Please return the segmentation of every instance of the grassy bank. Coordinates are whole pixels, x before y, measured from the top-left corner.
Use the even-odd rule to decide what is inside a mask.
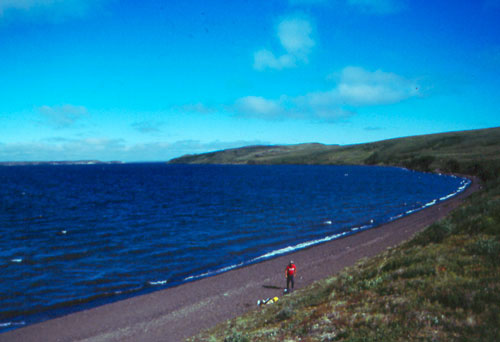
[[[188,341],[407,341],[497,341],[500,337],[500,179],[486,183],[484,190],[473,195],[464,206],[458,209],[449,217],[432,225],[411,240],[396,248],[390,249],[375,258],[365,260],[337,275],[327,278],[284,298],[276,304],[250,313],[222,324]]]
[[[421,170],[439,170],[459,172],[480,176],[484,188],[467,199],[466,203],[445,219],[430,226],[411,240],[395,248],[390,249],[374,258],[364,260],[336,275],[327,278],[284,298],[275,304],[226,322],[189,340],[194,341],[462,341],[500,341],[500,171],[499,154],[500,146],[499,129],[484,130],[473,136],[468,133],[460,138],[449,135],[426,136],[397,141],[403,146],[395,146],[394,141],[375,143],[379,146],[357,146],[353,153],[358,157],[362,149],[371,151],[359,164],[402,165]],[[421,149],[424,144],[430,148]]]

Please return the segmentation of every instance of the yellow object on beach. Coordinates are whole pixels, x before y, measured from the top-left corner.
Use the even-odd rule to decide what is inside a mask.
[[[266,305],[275,303],[280,299],[277,297],[273,297],[275,298],[268,298],[264,300],[259,300],[257,301],[257,305],[264,305],[264,304]]]
[[[275,297],[270,300],[265,303],[267,304],[271,304],[275,303],[280,299],[277,297]]]

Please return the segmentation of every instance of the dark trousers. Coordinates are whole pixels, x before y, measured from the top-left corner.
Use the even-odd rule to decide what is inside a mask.
[[[291,283],[291,287],[293,290],[294,286],[294,276],[292,275],[288,275],[287,278],[287,288],[288,290]]]

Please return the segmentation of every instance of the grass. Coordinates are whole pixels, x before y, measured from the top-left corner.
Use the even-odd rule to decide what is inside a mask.
[[[336,147],[336,160],[347,160],[351,151],[357,159],[368,156],[362,163],[401,165],[408,163],[417,169],[437,169],[477,175],[483,180],[483,190],[470,196],[465,203],[446,218],[433,224],[404,244],[387,250],[374,258],[362,260],[355,266],[317,282],[282,299],[276,304],[252,311],[238,318],[226,322],[187,340],[192,342],[199,341],[430,341],[500,341],[500,128],[480,131],[427,136],[392,140],[378,143],[354,146],[350,152],[348,148]],[[324,160],[331,157],[332,150],[312,155],[308,161]]]

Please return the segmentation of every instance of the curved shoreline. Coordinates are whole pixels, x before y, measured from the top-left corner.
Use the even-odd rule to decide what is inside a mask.
[[[175,287],[105,305],[0,334],[0,341],[60,341],[64,342],[117,341],[180,341],[220,322],[240,315],[256,307],[256,300],[273,296],[281,296],[284,283],[283,271],[289,259],[293,259],[298,267],[297,288],[301,288],[335,273],[365,257],[371,257],[410,238],[417,232],[443,217],[462,203],[463,199],[480,188],[478,182],[472,178],[472,182],[464,191],[449,199],[378,227],[300,250],[291,254],[284,255],[210,277],[201,279]]]

